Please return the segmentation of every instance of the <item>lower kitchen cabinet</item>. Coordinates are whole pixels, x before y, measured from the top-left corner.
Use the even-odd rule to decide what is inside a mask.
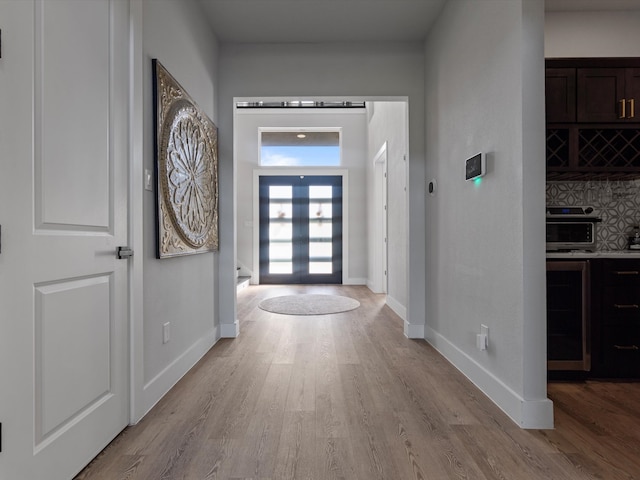
[[[611,379],[640,379],[640,259],[614,259],[592,258],[588,260],[547,260],[547,365],[550,379],[581,379],[588,378]]]
[[[547,369],[551,371],[590,371],[590,354],[588,346],[589,312],[589,259],[580,261],[547,261]]]
[[[592,262],[594,268],[592,274],[592,329],[591,333],[592,351],[592,376],[607,378],[640,378],[640,260],[599,259]]]
[[[602,345],[602,376],[609,378],[640,378],[640,327],[636,326],[631,327],[616,325],[609,325],[603,328]]]

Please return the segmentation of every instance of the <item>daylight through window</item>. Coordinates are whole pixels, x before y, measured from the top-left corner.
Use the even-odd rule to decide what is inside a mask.
[[[340,166],[340,133],[336,131],[261,131],[261,143],[260,162],[261,166],[311,167],[331,167]]]

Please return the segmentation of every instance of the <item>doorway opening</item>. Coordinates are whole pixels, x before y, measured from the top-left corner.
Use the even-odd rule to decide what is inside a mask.
[[[321,256],[323,266],[332,265],[331,275],[341,270],[341,279],[330,279],[344,285],[366,285],[376,293],[385,293],[387,305],[406,322],[409,303],[409,225],[408,218],[409,178],[408,171],[409,121],[408,100],[404,97],[365,99],[357,109],[347,101],[327,108],[327,99],[315,99],[314,107],[284,107],[292,102],[279,99],[241,99],[236,97],[234,115],[234,157],[236,242],[235,265],[238,277],[245,283],[240,289],[249,284],[302,282],[325,283],[318,272],[303,280],[281,277],[304,271],[300,265],[294,266],[294,256],[302,256],[287,237],[281,239],[280,244],[270,241],[273,225],[266,226],[266,218],[277,216],[280,203],[271,207],[276,210],[261,215],[260,210],[265,211],[264,179],[261,207],[261,177],[294,176],[342,176],[341,268],[333,268],[334,259],[325,251]],[[318,151],[323,147],[336,152],[332,160],[323,159],[326,163],[302,159],[293,151],[305,143]],[[311,201],[306,214],[312,218],[318,206]],[[293,236],[293,199],[290,223],[286,229]],[[276,275],[277,268],[286,266],[286,271]],[[241,108],[248,101],[254,108]],[[340,250],[331,246],[331,255]],[[254,181],[251,188],[248,182],[251,177]],[[329,241],[322,246],[327,250]],[[310,263],[309,257],[301,262]],[[311,257],[318,258],[312,251]]]

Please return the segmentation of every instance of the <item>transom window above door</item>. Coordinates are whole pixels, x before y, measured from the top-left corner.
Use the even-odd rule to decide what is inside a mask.
[[[279,131],[260,129],[260,165],[266,167],[335,167],[341,165],[340,138],[340,130],[315,130],[301,129],[277,130]]]

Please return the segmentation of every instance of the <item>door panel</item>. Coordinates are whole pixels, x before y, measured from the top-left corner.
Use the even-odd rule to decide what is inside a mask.
[[[546,118],[547,123],[555,123],[576,122],[576,68],[546,68],[545,82]]]
[[[96,405],[111,389],[110,381],[112,316],[109,301],[112,279],[110,275],[80,279],[59,281],[52,284],[35,285],[35,334],[36,356],[35,372],[36,424],[36,447],[54,432],[63,428],[76,419],[79,414]]]
[[[624,98],[625,70],[617,68],[580,68],[577,74],[577,122],[612,122],[625,121],[619,118],[620,114],[619,101]]]
[[[301,283],[342,283],[342,176],[261,176],[260,183],[260,283],[296,284]]]
[[[35,54],[35,164],[37,201],[36,206],[36,228],[56,228],[56,224],[72,226],[74,230],[94,230],[97,226],[106,231],[110,221],[109,206],[110,162],[109,135],[110,98],[109,77],[105,72],[109,65],[110,51],[110,35],[108,19],[110,6],[108,1],[72,2],[47,2],[37,2],[35,22],[43,28],[36,29]],[[85,30],[77,28],[77,18],[83,18],[82,23],[92,32],[89,40]],[[69,174],[86,181],[71,181]],[[73,62],[64,61],[73,57]]]
[[[0,133],[7,174],[0,176],[2,247],[0,254],[0,372],[0,420],[2,424],[2,456],[0,478],[67,480],[76,474],[127,425],[129,405],[128,365],[128,261],[115,259],[116,246],[127,244],[128,180],[129,2],[120,0],[37,0],[0,3],[0,17],[7,22],[2,28],[3,46],[0,74]]]

